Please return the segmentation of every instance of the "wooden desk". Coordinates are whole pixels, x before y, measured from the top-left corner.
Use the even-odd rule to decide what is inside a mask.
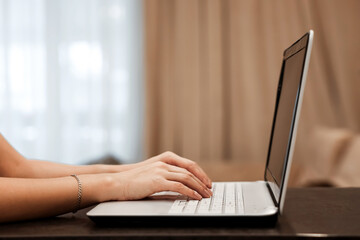
[[[196,227],[192,228],[174,227],[161,228],[160,226],[155,228],[148,228],[139,226],[129,227],[100,227],[96,225],[87,218],[85,214],[88,209],[83,210],[74,215],[68,214],[52,218],[40,220],[9,224],[0,225],[0,239],[22,239],[26,238],[39,239],[67,238],[76,239],[138,239],[142,238],[151,239],[219,239],[223,238],[230,239],[296,239],[322,237],[356,239],[360,239],[360,188],[294,188],[288,190],[287,199],[285,205],[285,212],[283,216],[280,216],[276,226],[272,228],[230,228],[222,227],[216,228]]]

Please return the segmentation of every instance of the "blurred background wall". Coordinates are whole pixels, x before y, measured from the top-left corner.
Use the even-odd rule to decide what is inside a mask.
[[[275,92],[279,76],[283,50],[310,29],[314,29],[315,37],[299,130],[291,179],[291,185],[304,186],[311,185],[360,186],[360,112],[358,106],[360,102],[360,60],[358,56],[360,52],[360,1],[351,0],[137,0],[0,0],[0,131],[18,151],[27,157],[74,164],[81,164],[110,155],[126,163],[134,162],[170,150],[200,163],[214,180],[251,180],[262,179],[269,139],[275,100]]]
[[[304,184],[315,182],[327,185],[339,159],[350,143],[353,135],[359,132],[360,124],[359,95],[360,81],[360,31],[358,25],[360,21],[360,1],[320,0],[303,1],[295,0],[286,1],[280,0],[146,0],[145,4],[146,86],[146,152],[148,157],[167,150],[171,150],[188,158],[201,162],[208,169],[212,163],[219,170],[221,166],[242,163],[265,163],[275,102],[275,93],[280,71],[283,50],[310,29],[314,30],[315,36],[297,141],[294,159],[296,178],[293,183]],[[219,178],[225,178],[238,173],[224,171]],[[307,168],[317,163],[318,169],[313,172]],[[355,164],[360,165],[355,156]]]

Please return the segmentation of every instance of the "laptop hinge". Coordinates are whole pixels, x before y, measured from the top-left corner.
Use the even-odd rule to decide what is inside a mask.
[[[278,204],[274,195],[268,182],[269,181],[264,181],[266,182],[266,186],[267,186],[269,192],[275,206],[279,208],[279,204]]]

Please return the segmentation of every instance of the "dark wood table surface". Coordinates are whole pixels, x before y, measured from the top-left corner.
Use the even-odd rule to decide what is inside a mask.
[[[324,237],[333,238],[360,239],[360,188],[290,188],[288,191],[285,204],[284,214],[278,218],[277,224],[273,227],[256,228],[252,227],[191,227],[164,227],[160,226],[152,227],[148,227],[139,225],[135,226],[118,226],[106,227],[97,225],[84,215],[90,208],[82,210],[75,214],[67,214],[57,217],[45,219],[0,225],[0,239],[22,239],[26,238],[39,239],[69,238],[74,239],[88,239],[92,238],[101,239],[214,239],[294,239],[308,238],[307,239]]]

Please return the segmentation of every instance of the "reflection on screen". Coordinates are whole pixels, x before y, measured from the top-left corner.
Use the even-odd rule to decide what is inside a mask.
[[[281,94],[278,100],[278,105],[272,140],[268,165],[268,169],[275,180],[276,184],[280,189],[280,185],[283,180],[284,165],[289,147],[290,140],[292,133],[291,125],[295,113],[294,108],[296,101],[299,85],[300,87],[301,77],[305,55],[305,48],[302,49],[294,55],[285,60],[284,64],[283,77],[281,85]],[[275,194],[280,194],[277,190]],[[279,196],[275,196],[278,201]]]

